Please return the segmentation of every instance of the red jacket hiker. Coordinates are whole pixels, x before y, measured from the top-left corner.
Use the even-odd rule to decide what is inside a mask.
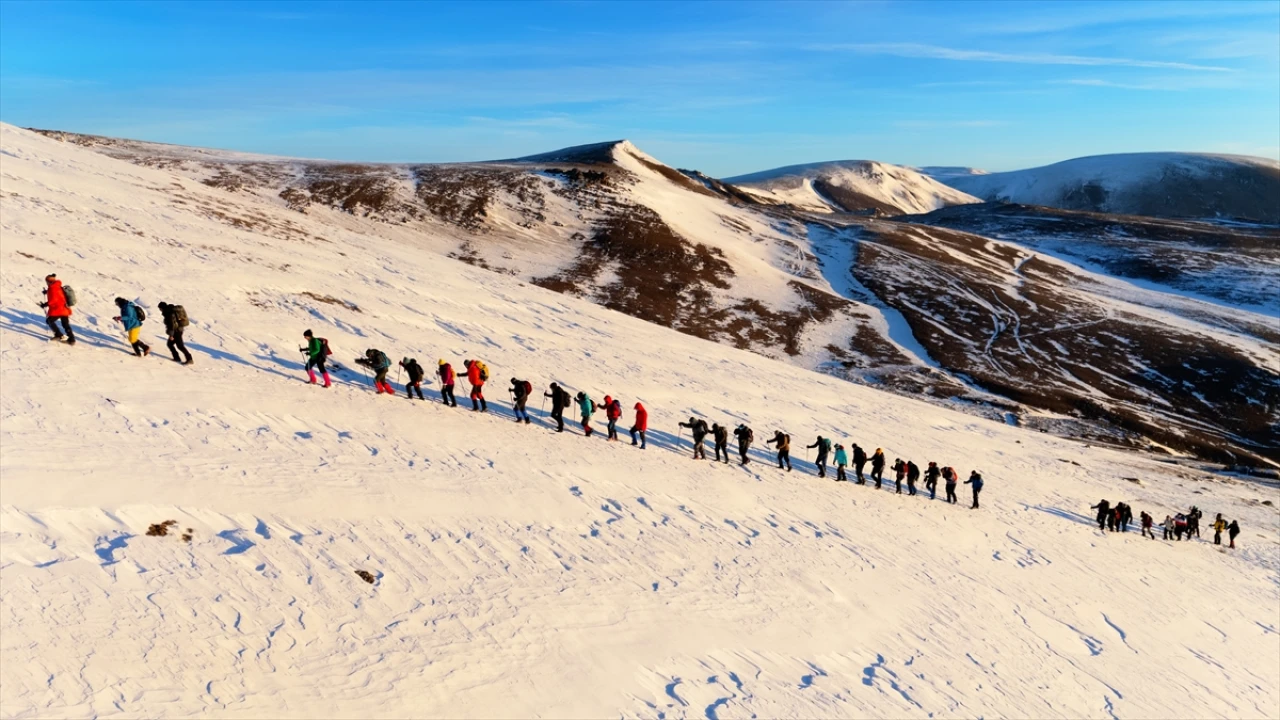
[[[48,318],[67,317],[72,316],[72,310],[67,304],[61,281],[51,276],[47,281],[47,287],[45,291],[46,299],[46,314]]]
[[[635,422],[630,431],[632,439],[632,446],[637,445],[637,434],[639,437],[640,448],[645,449],[645,433],[647,429],[647,411],[641,403],[637,402],[634,407],[635,413]]]
[[[484,383],[479,362],[472,360],[467,360],[463,362],[467,369],[467,378],[471,387],[470,394],[470,398],[473,404],[473,411],[483,411],[487,412],[487,403],[482,393],[482,387]]]

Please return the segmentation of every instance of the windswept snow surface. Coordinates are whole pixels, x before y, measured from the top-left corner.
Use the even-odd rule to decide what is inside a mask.
[[[848,160],[789,166],[730,178],[725,180],[757,196],[803,209],[822,212],[851,212],[868,209],[876,209],[894,214],[924,213],[951,205],[981,202],[980,200],[946,185],[914,169],[880,162],[860,160]]]
[[[0,716],[463,717],[937,717],[1276,717],[1280,712],[1280,549],[1274,489],[981,420],[698,339],[422,251],[415,245],[262,210],[297,232],[273,238],[210,216],[225,191],[4,126],[0,130],[0,363]],[[690,460],[675,423],[689,414],[793,434],[797,459],[816,433],[985,474],[982,510],[817,479],[806,461],[780,473],[758,449],[747,468]],[[360,372],[338,372],[332,390],[305,385],[297,348],[306,327],[329,339],[342,365],[368,346],[425,362],[483,357],[493,372],[490,415],[373,394]],[[502,391],[511,375],[619,397],[650,407],[649,449],[511,422]],[[1097,533],[1086,506],[1103,496],[1163,516],[1192,504],[1241,519],[1238,551]],[[50,270],[78,290],[78,346],[49,343],[37,300]],[[152,309],[143,334],[153,356],[133,358],[112,321],[114,296],[139,297]],[[168,361],[156,301],[185,305],[195,366]],[[146,536],[149,524],[177,520],[168,537]]]

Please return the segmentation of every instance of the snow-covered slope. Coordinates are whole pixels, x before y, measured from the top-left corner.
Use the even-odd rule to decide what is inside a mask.
[[[1276,619],[1280,542],[1274,489],[1130,453],[1081,445],[893,396],[678,332],[391,240],[283,209],[259,208],[253,223],[233,224],[212,214],[233,196],[166,169],[141,167],[8,127],[0,128],[0,497],[0,715],[6,717],[223,715],[245,717],[448,717],[1191,716],[1275,717],[1280,710],[1280,631]],[[803,460],[787,475],[757,449],[748,468],[693,461],[675,423],[689,414],[793,434],[797,459],[815,433],[986,474],[982,510],[817,479]],[[306,327],[330,339],[342,364],[368,346],[426,361],[483,357],[493,371],[490,415],[373,394],[362,374],[343,371],[330,391],[304,385],[297,348]],[[510,375],[646,403],[652,416],[648,450],[512,422],[501,399]],[[1125,499],[1159,517],[1192,504],[1242,521],[1239,551],[1097,533],[1086,516],[1097,498]],[[111,319],[115,295],[183,303],[191,317],[192,368],[169,362],[154,318],[144,328],[153,356],[132,357]],[[50,270],[79,291],[77,347],[49,343],[36,301]],[[169,536],[147,536],[149,525],[177,521]]]
[[[828,183],[819,171],[809,186],[851,201],[846,209],[877,207],[896,216],[891,223],[813,205],[808,211],[698,173],[669,167],[624,140],[578,146],[507,161],[434,165],[374,165],[257,157],[215,150],[43,131],[44,135],[146,167],[166,169],[192,182],[167,187],[174,201],[233,228],[249,228],[285,241],[350,231],[463,262],[595,303],[685,333],[984,416],[1031,423],[1051,432],[1140,447],[1156,444],[1226,463],[1273,463],[1280,458],[1280,386],[1271,305],[1256,294],[1280,273],[1280,251],[1264,228],[1198,223],[1150,223],[1128,216],[1098,215],[1082,230],[1078,219],[1051,218],[1028,234],[1007,205],[957,204],[920,217]],[[983,218],[982,237],[909,226],[940,222],[942,215]],[[1094,282],[1094,270],[1132,278],[1141,264],[1144,287]],[[1050,269],[1037,259],[1019,272],[1035,252],[1046,252],[1064,242],[1072,248]],[[1099,263],[1098,225],[1120,247],[1113,262]],[[955,192],[915,173],[895,187]],[[1150,260],[1139,264],[1123,247],[1139,234]],[[1189,287],[1228,300],[1229,308],[1182,296]],[[874,192],[887,194],[903,169],[887,167]],[[1047,241],[1049,235],[1072,228],[1087,240]],[[192,195],[191,184],[219,189],[215,195]],[[875,179],[846,173],[855,186]],[[1099,342],[1099,329],[1115,342]]]
[[[1165,152],[1103,155],[1079,158],[1037,168],[1016,171],[976,175],[958,174],[935,175],[939,180],[980,199],[1079,210],[1179,218],[1218,218],[1248,220],[1273,224],[1280,223],[1280,161],[1247,156]]]
[[[981,202],[978,199],[947,186],[913,169],[874,161],[850,160],[790,166],[725,179],[730,183],[768,201],[783,203],[809,211],[890,214],[924,213],[950,205]]]

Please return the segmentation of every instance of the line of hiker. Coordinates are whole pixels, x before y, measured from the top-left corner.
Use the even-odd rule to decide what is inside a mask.
[[[44,300],[38,304],[46,312],[46,323],[53,334],[51,341],[62,341],[73,347],[76,341],[71,319],[77,300],[74,288],[65,284],[52,273],[45,277]],[[161,302],[157,304],[161,312],[169,350],[174,361],[186,365],[193,365],[193,359],[184,342],[185,332],[190,323],[184,306]],[[118,296],[114,301],[119,313],[112,319],[122,326],[130,346],[137,357],[144,357],[150,355],[151,347],[140,338],[142,327],[147,318],[145,309],[133,301]]]
[[[1162,524],[1163,540],[1181,541],[1185,539],[1200,538],[1200,523],[1203,513],[1197,506],[1192,506],[1188,512],[1167,515]],[[1119,502],[1113,505],[1107,499],[1101,499],[1097,505],[1091,505],[1090,509],[1097,510],[1096,519],[1100,531],[1127,532],[1133,518],[1132,509],[1127,503]],[[1235,549],[1235,539],[1241,531],[1237,519],[1228,523],[1219,512],[1212,525],[1214,532],[1213,544],[1221,545],[1222,533],[1227,531],[1229,538],[1229,548]],[[1154,517],[1143,510],[1139,517],[1141,535],[1154,540]]]

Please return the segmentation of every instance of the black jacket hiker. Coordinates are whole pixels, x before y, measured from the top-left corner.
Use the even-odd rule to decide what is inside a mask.
[[[706,436],[710,431],[705,421],[691,416],[688,423],[679,423],[679,427],[691,429],[693,444],[693,457],[696,459],[700,458],[705,460],[705,450],[703,444]]]
[[[405,384],[406,393],[406,397],[413,399],[415,392],[419,400],[425,400],[421,390],[421,383],[425,376],[425,370],[414,358],[403,358],[399,365],[404,369],[407,374],[407,380]]]
[[[728,440],[728,428],[717,423],[713,425],[712,432],[714,443],[716,460],[721,461],[723,452],[723,463],[729,463]]]
[[[192,354],[186,349],[184,342],[185,328],[190,324],[185,309],[180,305],[175,305],[164,302],[159,302],[158,306],[162,314],[163,322],[167,337],[167,346],[175,362],[181,362],[185,365],[193,364]],[[180,351],[185,358],[179,356]]]
[[[557,422],[557,432],[564,432],[564,410],[568,407],[572,400],[567,391],[560,387],[556,382],[550,384],[549,392],[544,393],[544,397],[550,397],[552,401],[551,417]]]
[[[855,443],[853,445],[853,463],[855,468],[856,480],[856,484],[865,484],[864,472],[864,468],[868,459],[865,450]]]
[[[742,466],[749,462],[748,451],[754,439],[753,430],[744,424],[740,424],[733,432],[737,440],[739,452]]]
[[[517,423],[522,422],[529,425],[531,421],[527,408],[527,403],[532,390],[532,385],[530,381],[511,378],[511,387],[509,391],[512,395],[513,400],[512,404]]]

